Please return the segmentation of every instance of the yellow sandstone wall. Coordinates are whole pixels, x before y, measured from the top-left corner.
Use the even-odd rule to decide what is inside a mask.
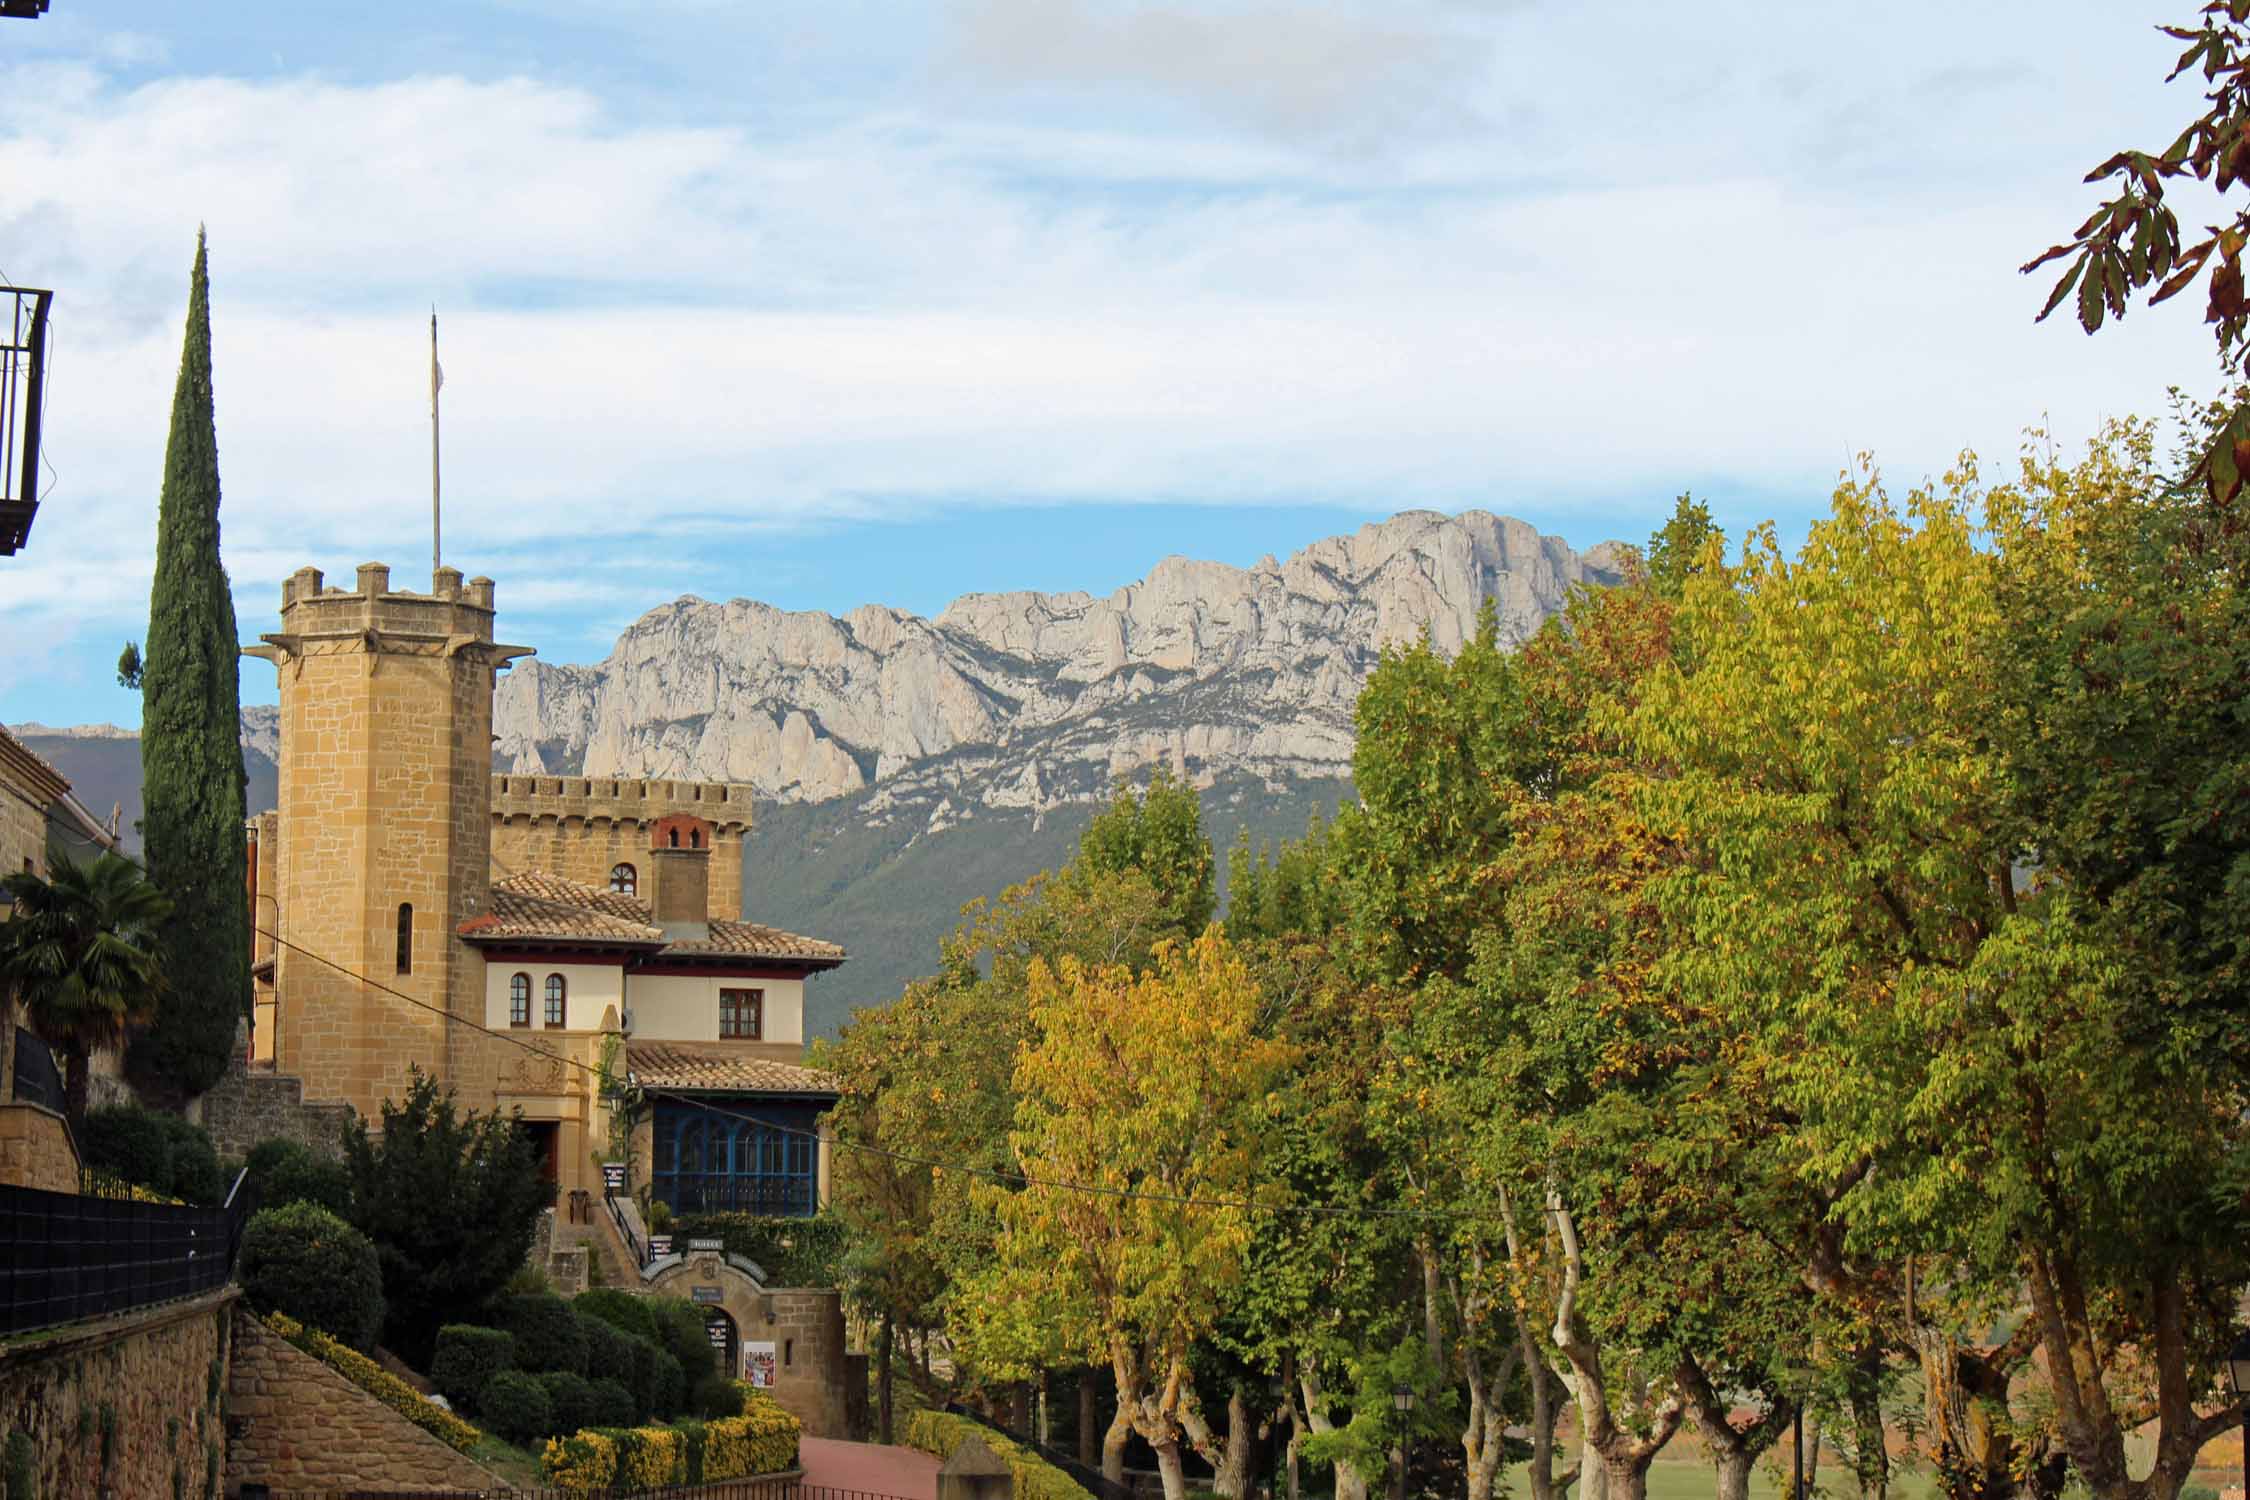
[[[78,1193],[80,1161],[61,1114],[35,1104],[13,1101],[0,1105],[0,1183],[68,1194]]]
[[[714,836],[710,867],[710,915],[731,920],[742,918],[743,836],[752,823],[751,788],[743,784],[503,774],[491,777],[491,861],[493,878],[537,870],[606,890],[613,865],[630,862],[639,874],[638,899],[651,900],[650,826],[673,813],[691,813],[712,823]]]
[[[284,583],[280,630],[247,652],[273,661],[279,676],[281,734],[277,852],[273,877],[282,945],[276,957],[275,1063],[280,1072],[301,1077],[307,1101],[341,1100],[375,1119],[385,1098],[402,1095],[411,1066],[442,1074],[474,1103],[494,1082],[487,1051],[442,1016],[483,1017],[482,965],[454,930],[481,908],[487,896],[491,713],[495,673],[526,650],[493,642],[493,584],[442,568],[429,594],[394,592],[382,564],[361,566],[354,590],[325,589],[319,571],[305,568]],[[396,963],[397,911],[402,902],[414,909],[409,964],[403,973]]]

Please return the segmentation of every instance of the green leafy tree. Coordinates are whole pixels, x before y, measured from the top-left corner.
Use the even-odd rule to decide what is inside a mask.
[[[236,622],[229,583],[220,559],[220,493],[214,419],[206,248],[200,231],[166,457],[142,684],[143,836],[150,877],[172,903],[159,932],[159,947],[171,990],[152,1027],[134,1041],[126,1061],[143,1093],[175,1099],[202,1093],[221,1077],[250,999],[250,942],[245,901],[245,770],[241,751]]]
[[[353,1223],[378,1247],[386,1307],[386,1343],[417,1366],[429,1358],[439,1325],[485,1303],[503,1289],[530,1249],[539,1212],[553,1202],[554,1186],[541,1175],[538,1148],[512,1117],[457,1113],[453,1093],[415,1069],[404,1101],[384,1101],[379,1135],[355,1118],[345,1137],[345,1157],[352,1181]]]
[[[1201,825],[1199,800],[1193,788],[1160,764],[1151,771],[1146,787],[1138,792],[1122,779],[1109,806],[1094,818],[1081,837],[1076,863],[1082,872],[1092,875],[1140,872],[1163,897],[1167,917],[1182,935],[1198,935],[1216,910],[1215,861]]]
[[[121,1048],[129,1027],[156,1015],[164,977],[157,955],[159,929],[171,905],[131,861],[107,851],[80,865],[59,849],[50,851],[48,877],[22,871],[0,880],[13,905],[12,919],[0,926],[0,976],[26,1010],[30,1029],[64,1054],[68,1113],[75,1122],[85,1119],[91,1053]]]

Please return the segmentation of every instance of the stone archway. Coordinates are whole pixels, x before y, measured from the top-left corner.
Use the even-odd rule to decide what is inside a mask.
[[[650,1292],[689,1299],[707,1311],[723,1313],[732,1325],[732,1368],[726,1372],[730,1378],[743,1378],[745,1350],[762,1341],[761,1332],[774,1321],[770,1293],[734,1259],[715,1250],[694,1249],[656,1273],[646,1284]]]

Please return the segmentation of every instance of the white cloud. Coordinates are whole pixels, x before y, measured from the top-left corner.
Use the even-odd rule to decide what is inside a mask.
[[[1921,61],[1871,22],[1774,17],[1766,7],[1648,8],[1628,26],[1646,87],[1614,88],[1616,22],[1574,10],[1401,10],[1282,23],[1279,11],[1222,13],[1272,39],[1278,74],[1232,129],[1156,124],[1127,112],[1000,115],[957,96],[867,98],[781,124],[636,121],[586,89],[530,79],[174,78],[127,90],[96,69],[50,61],[0,70],[0,268],[58,291],[49,452],[60,479],[31,551],[6,563],[0,627],[46,644],[138,634],[193,226],[210,224],[226,552],[248,613],[304,560],[335,568],[384,554],[408,577],[426,545],[425,321],[437,300],[445,334],[449,554],[540,610],[624,613],[653,587],[732,592],[726,560],[744,533],[972,501],[1357,499],[1370,507],[1486,502],[1498,490],[1568,502],[1725,474],[1748,486],[1813,485],[1864,446],[1902,476],[1936,469],[1963,443],[2002,453],[2044,412],[2067,434],[2209,370],[2204,332],[2179,308],[2137,314],[2096,341],[2029,322],[2040,292],[2012,268],[2084,211],[2076,178],[2096,146],[2147,136],[2186,100],[2129,86],[2141,62],[2070,54],[2032,82]],[[1447,114],[1513,124],[1396,140],[1382,157],[1294,144],[1329,116],[1383,119],[1398,78],[1416,78]],[[1318,67],[1352,27],[1430,38],[1481,23],[1501,28],[1474,70],[1399,47]],[[1067,36],[1024,64],[1096,69],[1088,38],[1153,15],[1063,5]],[[1244,39],[1214,41],[1179,87],[1212,90],[1262,60]],[[586,553],[648,555],[653,573],[587,577]],[[2086,100],[2067,120],[2021,107],[2025,89]],[[1115,69],[1175,62],[1179,47],[1132,44]]]

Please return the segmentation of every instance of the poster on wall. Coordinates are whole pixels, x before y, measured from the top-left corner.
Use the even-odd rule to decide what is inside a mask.
[[[771,1388],[774,1383],[776,1367],[776,1347],[773,1342],[745,1341],[742,1345],[745,1381],[753,1388]]]

